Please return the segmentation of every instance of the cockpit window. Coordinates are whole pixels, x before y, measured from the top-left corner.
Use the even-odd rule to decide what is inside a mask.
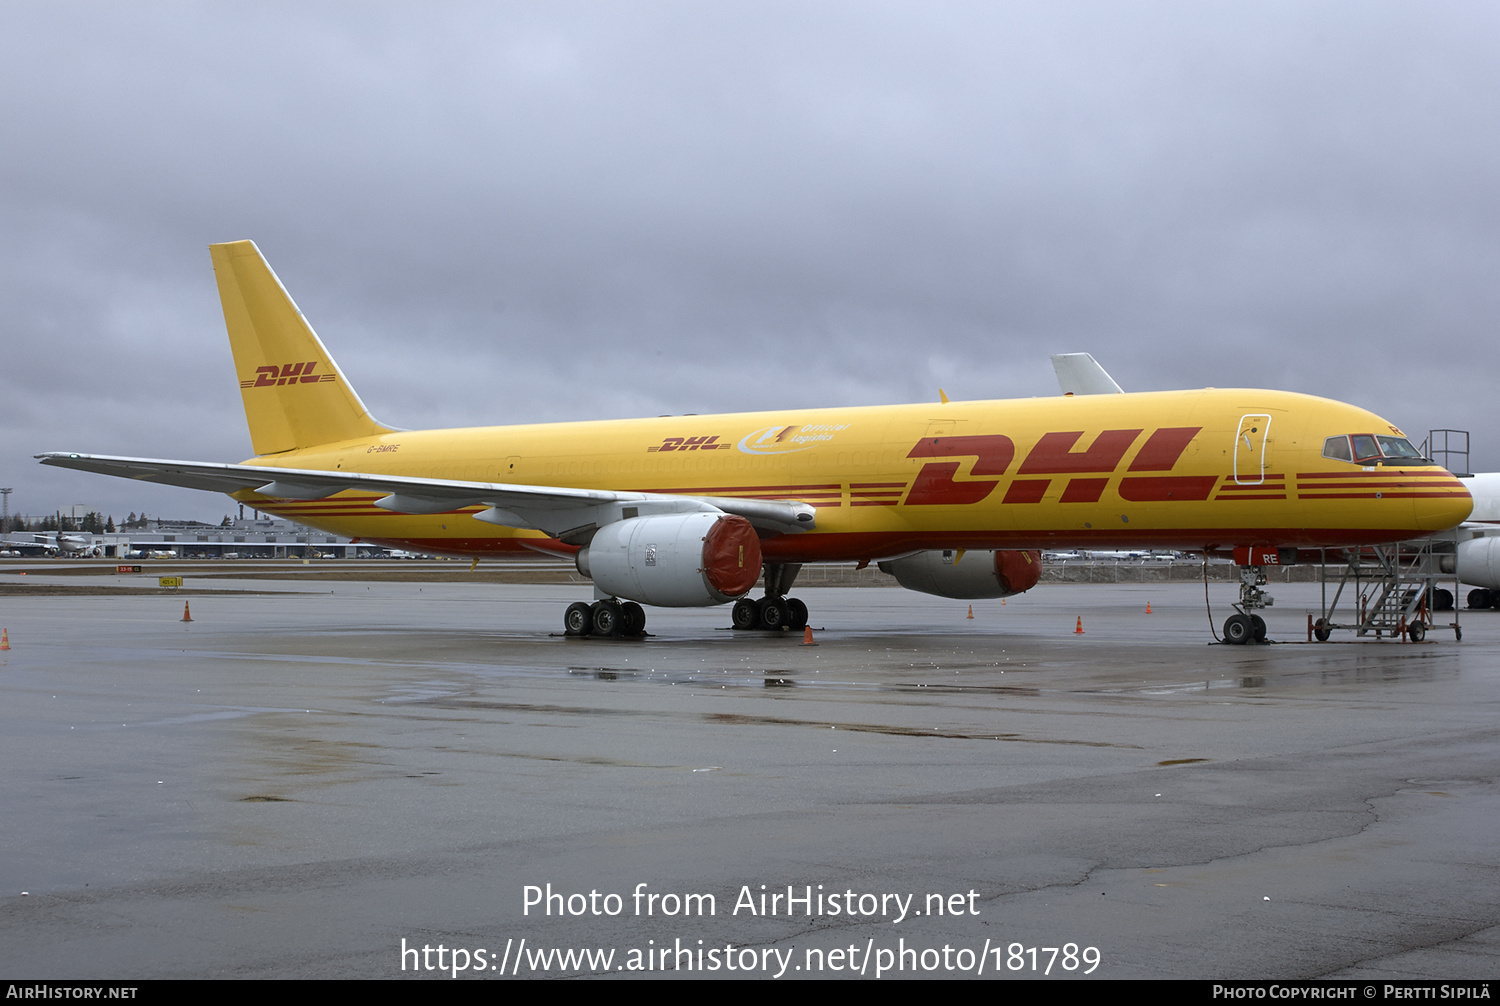
[[[1344,436],[1329,437],[1325,440],[1322,456],[1333,460],[1350,461],[1364,465],[1409,463],[1432,464],[1405,437],[1384,435],[1352,434]]]
[[[1383,456],[1390,458],[1421,458],[1422,456],[1405,437],[1387,436],[1377,436]]]
[[[1357,434],[1350,437],[1353,445],[1355,461],[1366,461],[1380,458],[1381,454],[1375,436]]]
[[[1327,438],[1323,451],[1323,457],[1337,460],[1348,461],[1353,460],[1348,437],[1344,436]]]

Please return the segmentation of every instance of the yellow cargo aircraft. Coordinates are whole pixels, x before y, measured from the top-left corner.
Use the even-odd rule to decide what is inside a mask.
[[[1240,643],[1265,634],[1251,569],[1295,559],[1297,550],[1392,542],[1452,527],[1469,515],[1472,500],[1460,481],[1417,451],[1399,429],[1368,411],[1330,400],[1276,391],[1228,389],[826,409],[422,431],[389,428],[373,419],[252,241],[212,245],[213,262],[256,458],[235,465],[62,453],[37,455],[45,464],[213,491],[306,525],[392,547],[475,558],[528,551],[571,556],[595,585],[595,601],[569,607],[563,621],[568,634],[641,634],[646,620],[641,605],[706,606],[733,601],[736,628],[802,628],[808,609],[786,594],[802,564],[815,561],[877,562],[909,588],[951,597],[1001,597],[1035,585],[1042,548],[1136,546],[1232,553],[1247,570],[1238,613],[1225,624],[1226,638]],[[764,597],[746,596],[764,578]]]

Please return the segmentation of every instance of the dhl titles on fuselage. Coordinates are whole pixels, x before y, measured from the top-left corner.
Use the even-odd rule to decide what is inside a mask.
[[[1388,541],[1450,527],[1466,517],[1471,501],[1460,480],[1418,455],[1401,432],[1372,413],[1334,401],[1291,393],[1208,388],[1198,391],[1090,396],[400,432],[259,457],[245,464],[515,484],[637,491],[687,496],[798,500],[817,507],[817,530],[771,537],[761,543],[766,561],[867,560],[923,549],[1148,546],[1189,549],[1271,546],[1330,547]],[[365,540],[459,555],[483,555],[537,549],[567,554],[574,550],[537,532],[496,528],[469,518],[479,505],[432,516],[396,513],[373,506],[380,493],[349,491],[313,502],[272,499],[247,490],[234,498],[305,524]],[[248,375],[241,385],[274,384],[263,375]]]

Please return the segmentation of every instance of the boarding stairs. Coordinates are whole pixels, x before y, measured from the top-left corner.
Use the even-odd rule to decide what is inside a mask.
[[[1332,599],[1328,600],[1329,568],[1326,556],[1321,578],[1322,586],[1321,617],[1309,624],[1309,634],[1325,641],[1332,630],[1350,630],[1360,637],[1423,640],[1427,629],[1434,626],[1435,599],[1441,581],[1452,581],[1455,594],[1458,586],[1454,575],[1442,571],[1442,557],[1453,550],[1452,540],[1427,539],[1395,545],[1343,550],[1344,563]],[[1352,594],[1345,604],[1345,621],[1339,621],[1339,607],[1347,589]],[[1449,627],[1460,640],[1461,631],[1455,611]]]

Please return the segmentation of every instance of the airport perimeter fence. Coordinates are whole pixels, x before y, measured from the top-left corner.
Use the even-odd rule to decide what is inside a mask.
[[[1134,583],[1201,582],[1204,577],[1202,561],[1163,562],[1068,561],[1044,565],[1040,583]],[[1318,582],[1320,566],[1314,564],[1264,567],[1268,583]],[[1209,562],[1207,569],[1210,582],[1239,581],[1239,567],[1227,562]]]
[[[1110,584],[1133,583],[1202,582],[1203,564],[1196,560],[1173,562],[1128,560],[1069,560],[1060,562],[1044,562],[1040,583],[1089,583]],[[849,564],[810,564],[803,567],[796,581],[796,587],[832,586],[851,587],[898,587],[896,579],[872,565],[859,571]],[[1266,568],[1268,583],[1318,582],[1319,567],[1313,564]],[[1211,562],[1208,566],[1208,580],[1216,582],[1238,582],[1238,568],[1229,562]]]

